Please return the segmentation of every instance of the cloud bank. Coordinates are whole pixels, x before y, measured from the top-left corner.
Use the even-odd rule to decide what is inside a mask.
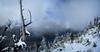
[[[65,29],[69,28],[81,30],[88,24],[91,19],[92,21],[95,16],[99,16],[100,14],[99,10],[100,8],[99,3],[100,1],[98,0],[23,0],[23,8],[25,9],[24,14],[25,14],[25,18],[29,19],[27,18],[29,17],[28,14],[27,9],[29,9],[31,11],[32,15],[32,20],[33,22],[31,26],[30,24],[31,28],[32,28],[36,30],[37,31],[45,29],[52,30],[50,29],[55,29],[57,30],[67,28]],[[20,23],[21,20],[20,15],[19,4],[19,0],[0,0],[0,24],[2,24],[6,23],[8,19],[10,19],[15,23],[21,24]]]

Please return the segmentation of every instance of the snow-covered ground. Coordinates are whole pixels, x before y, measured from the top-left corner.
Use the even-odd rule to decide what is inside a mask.
[[[84,31],[84,35],[82,32],[81,36],[78,37],[78,39],[75,39],[72,44],[69,39],[69,41],[64,41],[62,44],[62,46],[58,46],[57,48],[53,48],[53,47],[50,49],[48,49],[52,52],[100,52],[100,36],[99,38],[100,34],[99,36],[100,32],[98,28],[98,27],[93,26],[95,27],[90,29],[88,29],[85,33]],[[59,40],[56,44],[55,42],[55,45],[60,43],[60,42]],[[44,50],[45,51],[40,51],[42,52],[46,51]]]

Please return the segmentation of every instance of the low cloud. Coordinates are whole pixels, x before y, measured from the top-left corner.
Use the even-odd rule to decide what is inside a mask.
[[[99,8],[99,3],[97,2],[100,2],[100,1],[96,0],[91,0],[93,1],[87,0],[63,0],[64,1],[60,0],[23,0],[23,8],[25,9],[24,14],[26,14],[27,14],[27,15],[25,15],[26,19],[28,17],[28,14],[27,10],[29,9],[31,11],[32,15],[32,19],[33,23],[32,22],[31,27],[37,31],[38,31],[42,30],[40,31],[47,29],[56,31],[57,30],[64,29],[65,27],[65,29],[69,28],[82,30],[89,22],[91,19],[92,21],[94,17],[98,15],[98,16],[100,15],[99,12],[98,13],[100,6]],[[15,22],[13,23],[20,23],[21,21],[19,9],[19,0],[0,0],[0,24],[5,23],[7,23],[4,21],[8,21],[6,20],[11,19],[13,21]]]

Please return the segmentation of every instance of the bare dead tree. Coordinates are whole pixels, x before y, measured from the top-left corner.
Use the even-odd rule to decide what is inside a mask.
[[[26,31],[26,27],[32,23],[31,17],[32,18],[30,10],[28,10],[28,11],[30,15],[30,20],[26,25],[25,20],[23,14],[23,9],[24,11],[22,4],[22,0],[20,0],[20,13],[22,21],[22,34],[21,38],[24,42],[26,35],[25,36]]]

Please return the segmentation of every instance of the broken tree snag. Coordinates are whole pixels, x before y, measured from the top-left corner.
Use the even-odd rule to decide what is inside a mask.
[[[26,25],[25,23],[25,27],[26,27],[32,23],[32,18],[30,10],[28,10],[30,16],[30,20]]]
[[[22,0],[20,0],[20,13],[22,21],[22,34],[21,38],[24,42],[26,35],[25,36],[26,32],[26,27],[32,23],[31,18],[31,13],[28,9],[28,11],[30,15],[30,22],[26,24],[25,25],[25,20],[23,14],[23,10],[25,10],[21,7],[23,7],[22,4]]]
[[[25,40],[25,28],[24,23],[25,25],[24,19],[22,6],[22,0],[20,0],[20,13],[22,21],[22,37],[21,35],[22,40]]]

